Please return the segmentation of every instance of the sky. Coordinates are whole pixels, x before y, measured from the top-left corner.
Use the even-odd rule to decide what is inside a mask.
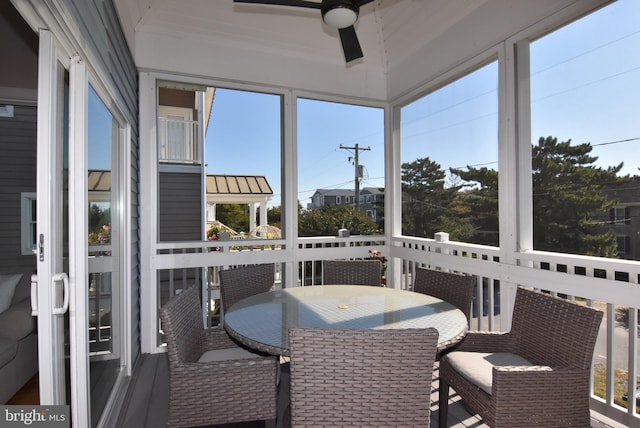
[[[562,141],[570,139],[575,144],[590,142],[594,147],[592,154],[599,157],[596,166],[607,167],[624,162],[623,174],[640,175],[640,8],[640,0],[622,0],[531,43],[531,92],[532,144],[542,137],[553,136]],[[491,63],[401,109],[401,162],[408,162],[427,156],[440,164],[442,169],[481,166],[497,169],[498,149],[498,64]],[[354,150],[341,149],[340,145],[367,149],[359,152],[359,163],[365,167],[361,187],[384,186],[383,113],[381,109],[302,99],[298,103],[298,197],[304,208],[315,190],[321,188],[354,188]],[[280,96],[219,89],[216,94],[206,139],[206,159],[209,173],[265,175],[275,193],[270,206],[281,205],[281,129]]]

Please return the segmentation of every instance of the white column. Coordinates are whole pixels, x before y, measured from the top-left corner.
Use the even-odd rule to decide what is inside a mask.
[[[249,229],[250,231],[256,228],[256,208],[255,203],[250,203],[248,204],[249,208],[249,213],[250,217],[249,222]]]
[[[264,200],[260,202],[260,226],[267,225],[267,211],[266,200]]]

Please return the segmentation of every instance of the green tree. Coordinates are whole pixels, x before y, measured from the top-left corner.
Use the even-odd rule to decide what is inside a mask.
[[[282,207],[278,206],[276,207],[272,207],[267,209],[267,222],[268,224],[276,227],[281,228],[281,208]]]
[[[303,211],[299,215],[299,236],[336,236],[341,228],[348,229],[351,235],[372,235],[380,232],[376,223],[371,219],[364,212],[355,210],[352,206],[332,204],[321,208]]]
[[[602,190],[603,186],[616,186],[630,181],[630,176],[618,177],[618,172],[623,168],[623,163],[604,169],[592,165],[599,158],[591,155],[592,145],[587,143],[571,146],[571,140],[560,142],[552,136],[545,138],[541,138],[533,148],[534,249],[607,257],[616,257],[617,253],[616,237],[612,231],[603,234],[597,232],[600,222],[598,215],[609,210],[615,204],[615,200],[609,200]]]
[[[243,232],[249,232],[249,210],[247,205],[235,204],[216,204],[216,219],[233,230],[238,233]]]
[[[454,226],[451,222],[445,220],[450,213],[451,204],[458,193],[460,186],[445,186],[446,175],[439,164],[425,157],[412,162],[402,163],[401,168],[402,190],[402,233],[406,235],[432,238],[435,232],[446,231],[450,233],[452,239],[456,239],[457,231],[450,232],[442,228]]]
[[[484,167],[480,168],[475,168],[468,166],[466,170],[451,168],[450,172],[459,177],[465,182],[452,205],[452,210],[460,222],[466,225],[467,241],[478,244],[499,246],[498,227],[498,171]]]
[[[541,137],[532,150],[533,210],[534,248],[539,250],[608,257],[617,257],[617,247],[614,232],[602,232],[600,216],[615,204],[602,190],[604,186],[610,187],[623,184],[630,180],[629,176],[618,177],[622,164],[604,169],[593,165],[598,158],[591,155],[592,146],[588,143],[571,146],[571,140],[560,142],[554,137]],[[498,246],[498,172],[490,169],[468,167],[467,171],[451,168],[452,172],[468,183],[456,202],[468,213],[475,228],[473,242]]]

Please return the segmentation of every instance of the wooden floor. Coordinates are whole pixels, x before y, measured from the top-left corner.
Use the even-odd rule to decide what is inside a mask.
[[[168,363],[166,354],[147,355],[142,356],[137,370],[131,381],[125,402],[126,406],[121,411],[116,428],[157,428],[165,426],[169,395],[168,390]],[[468,413],[461,404],[459,397],[452,393],[450,397],[448,426],[454,428],[464,428],[468,427],[479,428],[489,427],[477,416]],[[38,378],[36,374],[7,404],[21,405],[39,404],[38,391]],[[438,372],[436,363],[431,399],[431,427],[438,427]],[[287,376],[287,371],[283,369],[281,385],[285,385],[279,392],[279,410],[278,421],[282,420],[282,414],[288,401]],[[221,425],[217,427],[244,428],[264,427],[265,423],[260,421],[252,423],[242,423]],[[623,426],[610,421],[606,423],[592,418],[592,428],[617,428]]]
[[[168,399],[168,362],[165,354],[144,355],[138,374],[132,381],[129,390],[129,397],[124,401],[129,404],[127,409],[123,409],[118,424],[118,428],[157,428],[165,425]],[[488,426],[478,417],[470,414],[464,410],[456,397],[450,397],[454,400],[449,407],[449,426],[457,428],[470,427],[479,428]],[[281,386],[278,399],[279,403],[278,420],[282,420],[282,414],[288,401],[287,378],[288,374],[285,369],[282,373]],[[437,379],[436,378],[431,399],[431,427],[438,427],[437,413],[438,405]],[[264,422],[221,425],[217,427],[232,427],[241,428],[264,427]],[[434,374],[437,378],[437,369]]]

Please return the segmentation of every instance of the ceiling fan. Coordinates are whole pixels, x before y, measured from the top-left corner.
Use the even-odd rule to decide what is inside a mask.
[[[247,3],[299,7],[320,9],[322,17],[324,23],[333,28],[338,30],[344,53],[346,62],[348,63],[363,56],[361,48],[355,31],[354,24],[358,18],[360,7],[375,0],[322,0],[321,3],[311,1],[299,0],[234,0],[235,3]]]

